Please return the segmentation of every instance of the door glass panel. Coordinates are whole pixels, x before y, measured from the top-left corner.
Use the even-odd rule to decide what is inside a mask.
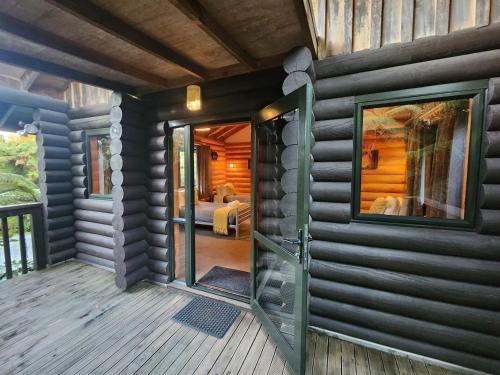
[[[184,163],[184,128],[175,128],[172,132],[172,171],[173,199],[173,218],[183,217],[183,213],[185,205],[185,177],[186,169]]]
[[[174,246],[175,262],[174,260],[175,268],[175,278],[179,280],[185,281],[185,235],[184,224],[173,224],[173,234]]]
[[[291,347],[294,348],[294,328],[296,324],[294,311],[295,307],[295,288],[296,283],[295,266],[285,260],[278,254],[264,247],[257,241],[255,241],[256,261],[256,267],[255,271],[256,279],[256,298],[257,302]]]
[[[256,188],[256,229],[263,235],[292,253],[298,252],[300,247],[292,242],[297,238],[297,210],[298,142],[297,137],[299,124],[298,120],[299,116],[297,109],[255,126],[257,153],[257,178],[258,182]]]

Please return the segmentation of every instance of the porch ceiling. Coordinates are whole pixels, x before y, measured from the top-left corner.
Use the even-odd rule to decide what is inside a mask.
[[[143,92],[181,86],[190,83],[221,78],[280,65],[283,54],[296,45],[312,45],[311,34],[309,30],[305,2],[301,0],[129,0],[95,0],[82,2],[77,0],[2,0],[0,4],[0,61],[97,85],[124,90]]]

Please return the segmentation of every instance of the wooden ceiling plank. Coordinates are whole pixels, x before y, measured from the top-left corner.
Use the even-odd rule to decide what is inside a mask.
[[[172,4],[200,28],[208,34],[221,46],[242,64],[252,69],[257,66],[257,61],[236,42],[233,37],[226,32],[218,23],[214,18],[210,16],[202,5],[196,0],[169,0]]]
[[[53,75],[72,80],[113,90],[116,90],[132,94],[135,94],[135,90],[133,87],[117,82],[109,80],[78,71],[61,65],[49,62],[30,56],[10,51],[0,49],[0,61],[9,64]]]
[[[305,46],[309,48],[314,57],[318,57],[318,47],[317,40],[316,29],[314,25],[313,12],[313,8],[310,0],[294,0],[294,4],[296,8],[298,17],[300,21],[303,31],[303,35],[305,35],[305,41],[304,39]]]
[[[201,66],[187,57],[176,52],[160,42],[132,26],[100,7],[95,5],[88,1],[72,0],[47,0],[47,2],[60,9],[73,15],[81,20],[89,23],[142,50],[177,66],[191,75],[203,80],[206,76],[206,70]]]
[[[220,134],[217,138],[218,139],[225,139],[229,137],[234,134],[235,134],[244,129],[247,125],[242,125],[240,126],[228,127],[224,133]]]
[[[219,135],[223,133],[227,130],[227,126],[221,126],[209,134],[209,137],[216,139]]]
[[[82,59],[111,69],[118,72],[155,84],[168,87],[169,81],[162,77],[140,69],[125,63],[118,59],[112,58],[92,49],[82,46],[67,39],[32,26],[29,24],[16,19],[5,14],[0,13],[0,29],[6,32],[38,44]]]

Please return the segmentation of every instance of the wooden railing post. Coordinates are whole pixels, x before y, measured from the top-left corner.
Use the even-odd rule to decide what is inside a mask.
[[[9,279],[13,277],[10,249],[9,231],[8,226],[7,217],[4,217],[0,220],[2,220],[2,229],[3,243],[4,257],[6,273],[6,278]]]
[[[24,214],[23,216],[22,214],[18,216],[19,236],[20,246],[20,250],[22,269],[22,274],[26,274],[28,271],[27,257],[26,248],[25,229],[24,226]]]
[[[34,261],[34,269],[39,270],[45,268],[47,264],[47,250],[45,244],[45,236],[47,235],[45,232],[45,227],[43,221],[42,210],[41,209],[33,211],[32,216],[32,223],[31,221],[32,229],[33,255]]]

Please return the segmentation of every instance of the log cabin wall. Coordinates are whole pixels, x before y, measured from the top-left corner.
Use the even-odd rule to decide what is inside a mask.
[[[424,37],[447,34],[500,22],[500,1],[496,0],[310,0],[313,11],[318,39],[318,53],[320,58],[336,56],[369,49],[376,49],[393,43],[410,42]]]
[[[75,232],[73,212],[73,200],[72,167],[70,147],[71,141],[69,136],[70,130],[68,126],[67,105],[60,101],[60,105],[37,109],[34,113],[34,123],[38,123],[39,131],[36,137],[38,148],[38,165],[39,177],[45,220],[46,236],[45,240],[48,264],[53,264],[73,258],[76,254],[74,232]]]
[[[475,36],[474,53],[468,53],[470,35],[462,33],[460,38],[451,35],[427,39],[425,49],[412,49],[419,41],[348,56],[320,61],[314,64],[315,75],[303,74],[309,67],[296,63],[282,86],[285,92],[292,90],[291,83],[296,81],[299,86],[309,79],[314,84],[315,94],[313,133],[314,139],[311,193],[312,197],[310,230],[313,240],[310,244],[310,325],[338,333],[466,367],[494,373],[500,368],[500,355],[496,349],[500,344],[500,194],[500,156],[499,152],[500,108],[500,80],[496,77],[500,76],[500,50],[491,48],[491,43],[499,43],[500,34],[491,34],[491,38],[483,39],[478,35],[498,30],[497,25],[470,32]],[[487,112],[483,143],[478,219],[474,231],[462,231],[351,222],[351,189],[353,157],[354,95],[417,87],[475,79],[491,79],[487,97]]]
[[[251,194],[251,170],[250,166],[251,154],[251,142],[231,142],[231,138],[226,141],[226,161],[225,165],[226,171],[226,181],[232,183],[235,187],[238,194]]]
[[[85,131],[93,129],[109,129],[111,124],[110,115],[110,105],[108,104],[93,105],[69,111],[70,120],[68,124],[70,129],[69,138],[71,142],[68,148],[71,152],[71,166],[73,190],[74,221],[75,231],[74,236],[75,240],[76,258],[88,263],[114,270],[113,238],[114,230],[112,226],[112,211],[113,201],[109,199],[89,199],[87,185],[88,181],[87,160],[85,141]]]

